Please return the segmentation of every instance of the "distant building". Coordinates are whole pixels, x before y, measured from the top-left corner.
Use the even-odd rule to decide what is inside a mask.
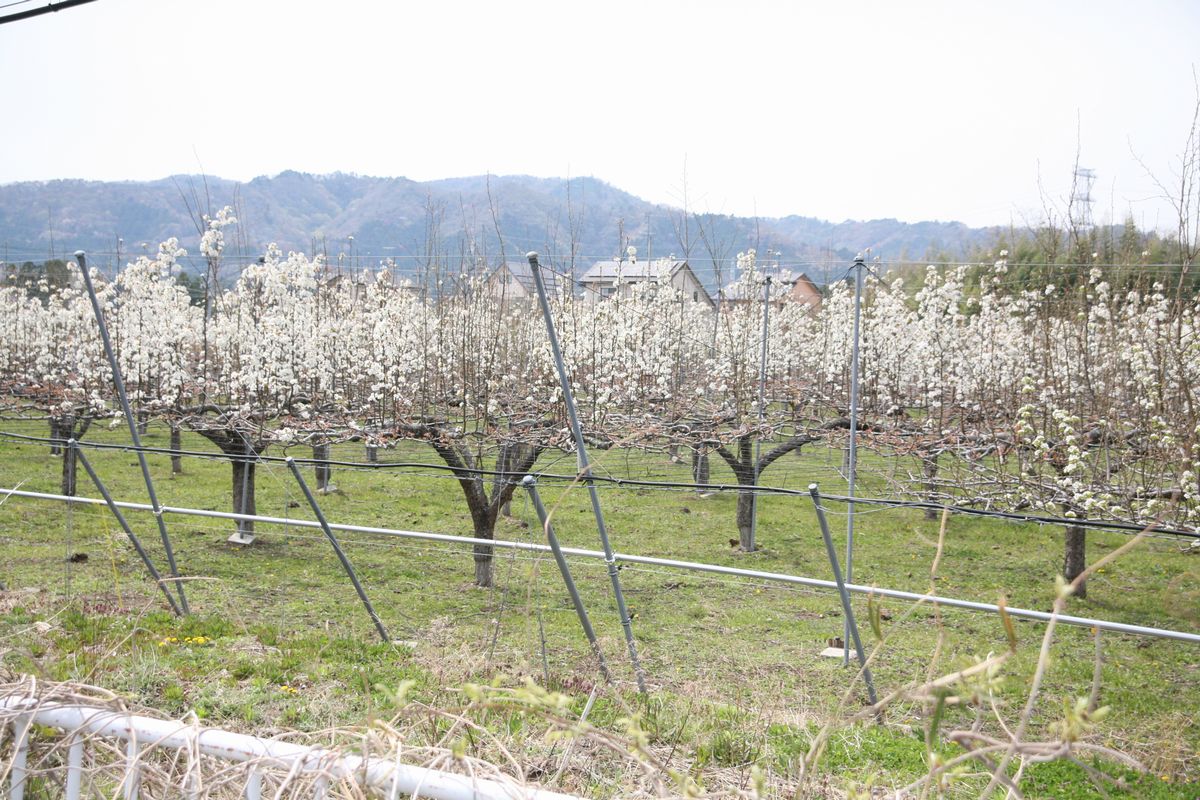
[[[328,274],[318,279],[323,290],[336,293],[344,290],[349,292],[352,302],[356,303],[360,301],[365,294],[367,281],[367,276],[362,273],[351,272],[351,273]]]
[[[670,258],[646,262],[613,260],[596,262],[579,280],[584,292],[585,302],[593,303],[614,296],[629,296],[633,284],[668,285],[680,292],[684,302],[702,303],[708,309],[716,308],[714,302],[702,283],[695,275],[686,261]]]
[[[398,280],[390,271],[382,281],[378,279],[377,275],[367,270],[361,270],[323,276],[317,279],[325,291],[349,291],[352,302],[357,303],[366,298],[369,285],[374,287],[377,292],[386,293],[395,292],[410,293],[423,298],[425,294],[423,289],[404,279]]]
[[[787,301],[805,304],[814,311],[821,308],[823,296],[819,288],[804,272],[795,275],[786,294]]]
[[[487,278],[486,291],[492,297],[509,301],[537,301],[536,290],[530,264],[526,262],[507,262],[496,268]],[[558,274],[544,266],[540,272],[548,295],[554,296],[559,291],[560,283]]]
[[[814,311],[821,308],[823,296],[818,286],[804,273],[793,273],[789,271],[771,274],[772,282],[770,292],[771,301],[775,307],[780,308],[786,303],[795,303],[803,305]],[[762,285],[750,286],[746,284],[745,279],[740,279],[726,285],[721,291],[722,306],[731,307],[762,302]]]

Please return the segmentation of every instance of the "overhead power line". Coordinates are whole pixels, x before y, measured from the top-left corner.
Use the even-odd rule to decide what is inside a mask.
[[[63,0],[59,3],[52,2],[42,7],[14,13],[0,17],[0,24],[15,22],[74,7],[96,1],[94,0]],[[8,5],[17,5],[21,3],[11,3]]]

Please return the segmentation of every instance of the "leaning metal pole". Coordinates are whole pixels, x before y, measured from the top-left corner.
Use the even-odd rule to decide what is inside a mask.
[[[751,521],[747,552],[754,552],[756,548],[757,506],[761,444],[765,414],[765,389],[768,349],[768,336],[771,276],[766,276],[764,284],[763,307],[763,318],[758,400],[758,433],[755,439],[753,478],[755,490],[751,496]]]
[[[552,552],[573,604],[578,618],[599,665],[600,670],[606,681],[613,682],[606,660],[600,648],[587,611],[574,581],[568,564],[564,556],[545,507],[538,492],[536,478],[530,474],[522,479],[521,485],[528,491]]]
[[[821,502],[817,484],[813,483],[809,488],[830,562],[841,600],[847,628],[852,639],[860,663],[870,702],[872,706],[876,704],[877,700],[872,676],[866,660],[845,582],[843,578],[835,549]]]
[[[640,692],[646,693],[645,676],[639,660],[631,623],[621,587],[616,560],[609,540],[597,489],[591,475],[591,469],[569,379],[567,375],[544,284],[541,275],[537,252],[528,252],[527,256],[545,323],[577,451],[579,474],[589,490],[592,507],[603,549],[621,623]]]
[[[110,511],[114,516],[130,540],[139,556],[158,586],[164,594],[173,611],[177,616],[181,615],[179,607],[148,555],[140,541],[129,525],[125,517],[115,503],[106,487],[78,445],[77,441],[72,438],[67,442],[68,452],[74,451],[78,461],[82,465],[101,495]]]
[[[848,464],[848,503],[846,553],[846,582],[853,582],[853,547],[855,512],[854,502],[857,464],[857,436],[859,392],[860,334],[861,304],[865,265],[863,254],[858,254],[852,268],[855,272],[855,295],[854,302],[850,405],[849,414],[850,418]],[[844,635],[843,665],[849,665],[849,635]],[[847,618],[843,634],[849,634],[849,622]]]
[[[86,262],[86,253],[80,250],[75,253],[100,331],[105,352],[112,372],[115,389],[129,428],[132,441],[136,450],[142,474],[163,544],[168,563],[179,597],[181,610],[185,614],[190,613],[183,585],[180,580],[171,543],[145,455],[143,451],[136,421],[129,404],[121,371],[114,353],[106,322]]]
[[[343,567],[383,641],[389,642],[390,638],[383,624],[372,605],[358,579],[354,569],[341,547],[319,505],[310,490],[293,458],[288,457],[286,462],[314,513],[320,526],[331,544]]]

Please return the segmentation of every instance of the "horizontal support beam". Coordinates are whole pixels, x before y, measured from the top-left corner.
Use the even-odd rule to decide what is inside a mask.
[[[761,580],[821,589],[836,592],[838,587],[834,581],[688,561],[614,553],[616,562],[654,566]],[[1057,623],[1200,644],[1200,634],[1069,615],[1055,616],[1048,612],[1004,606],[1004,611],[1011,617],[1047,622],[1053,617]],[[494,540],[447,534],[330,523],[332,529],[343,531],[449,543],[457,545],[483,545],[504,549],[550,553],[552,549],[547,545],[498,539]],[[854,593],[991,613],[1000,613],[999,605],[926,594],[847,583],[846,589]],[[266,524],[320,529],[320,524],[314,521],[168,506],[160,506],[163,513],[235,520],[249,520]],[[42,500],[102,505],[104,500],[12,489],[0,489],[0,496],[22,497]],[[605,558],[601,551],[564,547],[560,550],[567,555],[601,560]],[[149,504],[116,501],[115,506],[130,510],[154,512]]]

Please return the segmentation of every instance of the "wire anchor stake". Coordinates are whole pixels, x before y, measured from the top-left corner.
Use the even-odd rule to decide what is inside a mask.
[[[591,468],[574,400],[573,392],[566,371],[536,252],[528,252],[527,257],[529,262],[559,379],[577,452],[579,475],[588,488],[593,512],[604,553],[621,623],[640,693],[646,694],[645,675],[639,660],[631,622],[624,599],[615,558],[609,539],[597,489],[591,473]]]
[[[129,403],[122,374],[114,352],[103,312],[86,263],[86,253],[80,249],[75,254],[102,338],[103,346],[111,369],[115,389],[130,431],[131,436],[154,513],[172,576],[179,596],[180,606],[184,615],[190,613],[183,585],[180,580],[172,546],[142,446],[137,424]]]
[[[830,562],[841,600],[847,628],[854,645],[867,689],[870,702],[873,707],[877,703],[877,699],[872,676],[866,661],[848,592],[843,577],[823,507],[821,506],[818,485],[814,482],[809,488]]]
[[[358,579],[354,569],[341,547],[319,505],[310,490],[294,460],[288,457],[287,464],[315,515],[319,524],[332,546],[383,641],[389,642],[390,638],[383,624],[372,605]]]
[[[104,500],[106,504],[130,540],[139,556],[147,568],[152,577],[164,594],[173,611],[177,616],[181,616],[181,611],[174,597],[168,589],[137,536],[132,530],[123,514],[116,505],[107,488],[93,468],[83,452],[79,449],[77,441],[73,438],[68,441],[68,452],[74,451],[79,462],[84,468]]]
[[[612,683],[612,678],[606,660],[600,648],[587,611],[580,596],[567,562],[563,554],[546,509],[538,492],[536,478],[531,474],[522,479],[521,485],[528,491],[540,522],[573,604],[581,625],[598,662],[599,668],[606,681]]]

